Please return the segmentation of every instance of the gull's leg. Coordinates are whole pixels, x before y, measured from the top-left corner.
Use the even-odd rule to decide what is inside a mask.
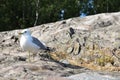
[[[33,53],[32,56],[33,62],[37,61],[35,60],[36,54],[37,53]]]
[[[31,62],[30,57],[30,51],[28,51],[29,53],[28,57],[28,61]]]
[[[34,54],[32,52],[32,61],[34,61]]]

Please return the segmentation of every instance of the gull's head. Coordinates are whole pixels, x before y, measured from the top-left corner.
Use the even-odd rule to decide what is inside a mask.
[[[19,33],[19,34],[24,35],[31,35],[31,33],[29,29],[24,29],[24,30]]]

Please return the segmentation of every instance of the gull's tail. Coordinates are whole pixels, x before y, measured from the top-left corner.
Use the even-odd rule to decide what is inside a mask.
[[[55,48],[47,47],[46,46],[46,50],[51,52],[55,51]]]

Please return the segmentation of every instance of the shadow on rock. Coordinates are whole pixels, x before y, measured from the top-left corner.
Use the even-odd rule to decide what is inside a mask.
[[[49,54],[41,54],[40,57],[41,55],[41,59],[39,60],[48,61],[54,62],[60,65],[65,68],[77,69],[81,69],[85,67],[76,66],[78,65],[73,65],[68,62],[69,63],[64,63],[53,59]]]

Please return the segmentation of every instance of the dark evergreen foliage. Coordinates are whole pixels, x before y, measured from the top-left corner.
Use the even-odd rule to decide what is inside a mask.
[[[100,13],[111,12],[115,12],[120,11],[120,0],[0,0],[0,31],[2,31],[16,29],[31,27],[33,27],[36,20],[37,19],[37,21],[36,25],[44,24],[45,23],[54,22],[60,20],[61,20],[61,15],[60,17],[61,11],[62,10],[64,10],[64,19],[70,18],[72,17],[76,17],[80,16],[81,13],[83,13],[87,15],[91,15]],[[92,1],[91,2],[91,3],[88,2]],[[38,20],[37,18],[35,17],[38,17]],[[37,5],[38,3],[38,7]]]

